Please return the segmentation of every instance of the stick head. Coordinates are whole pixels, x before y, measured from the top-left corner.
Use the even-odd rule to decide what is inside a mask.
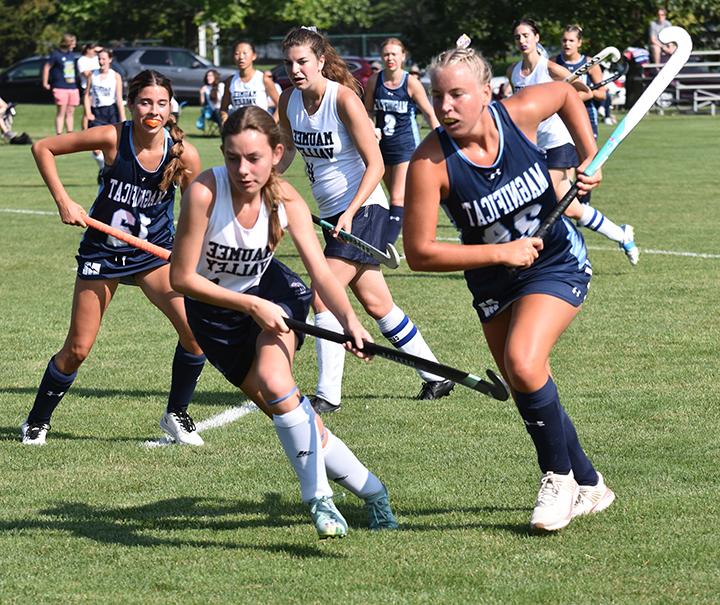
[[[399,254],[393,244],[388,243],[385,251],[388,256],[388,260],[384,263],[388,268],[395,269],[399,267],[400,262],[400,258]]]
[[[619,61],[621,57],[620,51],[616,47],[610,46],[602,50],[600,54],[603,56],[603,60],[611,61],[611,63],[615,63]]]
[[[660,31],[658,35],[659,40],[664,44],[674,43],[677,47],[676,53],[673,53],[673,58],[675,54],[679,53],[683,58],[682,62],[685,63],[689,57],[692,50],[692,41],[690,36],[687,31],[680,27],[676,26],[670,26]]]

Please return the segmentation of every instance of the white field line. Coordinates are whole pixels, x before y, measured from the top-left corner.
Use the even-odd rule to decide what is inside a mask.
[[[196,424],[196,428],[199,433],[209,429],[217,428],[232,423],[249,414],[258,411],[259,408],[253,403],[246,403],[240,406],[230,408],[221,413],[201,421]],[[175,443],[168,435],[154,440],[148,440],[142,443],[143,447],[149,448],[162,447]]]
[[[640,247],[641,254],[661,255],[696,258],[709,259],[720,259],[720,254],[708,253],[701,253],[682,251],[666,250],[652,249]],[[44,215],[55,215],[58,213],[51,211],[30,210],[6,208],[0,208],[0,212],[19,214]],[[599,251],[610,251],[616,249],[599,246],[587,246],[588,250]],[[458,238],[437,238],[438,241],[458,242]],[[401,259],[406,258],[402,254]]]

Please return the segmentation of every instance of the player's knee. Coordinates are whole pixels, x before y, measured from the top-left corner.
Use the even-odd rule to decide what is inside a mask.
[[[525,392],[529,392],[538,380],[538,376],[545,373],[544,365],[532,357],[520,351],[516,353],[511,352],[506,355],[505,366],[511,386],[516,389]]]
[[[65,346],[61,352],[56,355],[55,362],[58,368],[64,373],[68,374],[77,370],[82,363],[86,360],[90,353],[92,345],[84,343],[70,343],[70,346]]]

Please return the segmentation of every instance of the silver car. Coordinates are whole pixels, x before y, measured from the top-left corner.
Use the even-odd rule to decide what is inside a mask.
[[[224,80],[236,72],[233,68],[215,66],[209,61],[184,48],[155,46],[151,47],[142,47],[122,47],[113,49],[114,61],[120,63],[127,73],[127,78],[131,79],[140,72],[146,69],[150,69],[160,72],[171,80],[175,96],[180,101],[185,101],[191,103],[198,103],[199,97],[199,91],[203,84],[205,74],[210,69],[216,69],[220,74],[220,79]]]

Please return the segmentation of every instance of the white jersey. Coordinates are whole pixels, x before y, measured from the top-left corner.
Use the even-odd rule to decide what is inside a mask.
[[[111,69],[104,74],[98,70],[93,72],[89,91],[92,107],[104,107],[111,106],[116,104],[117,84],[116,72]]]
[[[269,236],[269,215],[266,205],[262,202],[256,224],[249,228],[245,228],[237,221],[233,208],[230,184],[225,166],[212,167],[216,185],[216,193],[211,214],[203,241],[201,255],[196,269],[197,273],[227,289],[241,293],[257,285],[272,259],[274,254],[268,246]],[[284,229],[288,226],[284,205],[280,202],[278,210],[281,225]]]
[[[201,89],[202,93],[203,92],[206,103],[214,110],[219,110],[221,105],[222,98],[224,93],[225,86],[225,82],[219,82],[217,89],[217,96],[216,101],[213,101],[211,96],[212,92],[212,85],[204,85]]]
[[[569,143],[573,145],[573,139],[559,115],[555,114],[539,124],[537,134],[537,146],[544,150],[552,149]],[[548,59],[541,56],[535,68],[527,77],[521,74],[522,62],[518,62],[512,69],[511,82],[515,91],[531,85],[545,83],[554,81],[548,72]]]
[[[231,77],[229,85],[230,97],[230,103],[228,109],[228,114],[244,106],[251,105],[256,105],[267,111],[269,107],[268,98],[264,81],[264,72],[256,70],[254,74],[248,82],[244,82],[238,73]]]
[[[94,72],[100,69],[99,60],[97,56],[90,57],[83,55],[77,59],[77,70],[79,74],[80,85],[83,91],[87,86],[87,79],[84,74],[87,72]]]
[[[309,115],[304,106],[301,91],[296,89],[292,91],[288,102],[287,115],[292,131],[294,145],[303,157],[306,165],[306,173],[311,183],[313,195],[318,204],[320,217],[327,218],[343,212],[349,206],[357,191],[365,171],[366,167],[348,131],[338,115],[337,106],[337,96],[340,84],[328,79],[325,93],[318,109],[313,115]],[[378,204],[388,209],[388,201],[379,183],[364,205]]]

